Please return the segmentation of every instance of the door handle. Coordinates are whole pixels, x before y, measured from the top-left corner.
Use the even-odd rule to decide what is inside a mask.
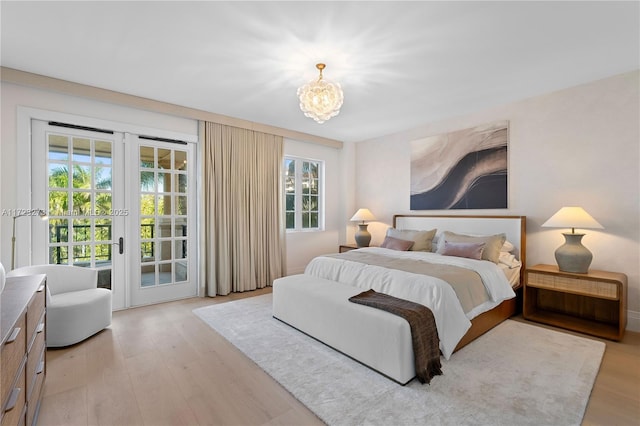
[[[119,241],[111,244],[116,245],[118,245],[118,248],[119,254],[123,254],[124,250],[124,239],[125,238],[121,237],[117,240]]]

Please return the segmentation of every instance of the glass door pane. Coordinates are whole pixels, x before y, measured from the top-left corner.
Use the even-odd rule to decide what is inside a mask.
[[[98,286],[112,290],[113,278],[113,205],[112,164],[114,140],[97,136],[86,136],[80,131],[63,132],[51,131],[46,133],[47,145],[47,192],[49,221],[48,262],[52,264],[64,264],[98,269]]]

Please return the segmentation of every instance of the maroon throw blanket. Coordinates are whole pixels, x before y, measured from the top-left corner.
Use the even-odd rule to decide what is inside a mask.
[[[439,339],[434,317],[432,311],[425,306],[417,303],[369,290],[349,298],[350,302],[356,303],[383,310],[402,317],[409,323],[412,337],[416,375],[420,382],[429,384],[433,376],[442,375],[440,358]]]

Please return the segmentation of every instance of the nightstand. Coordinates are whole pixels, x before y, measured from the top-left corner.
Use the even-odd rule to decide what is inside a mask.
[[[556,265],[536,265],[525,270],[523,314],[525,319],[555,326],[613,340],[621,340],[624,334],[627,318],[627,276],[622,273],[592,270],[585,274],[579,274],[559,271]]]
[[[359,248],[354,244],[348,244],[346,245],[340,245],[339,248],[339,253],[342,253]]]

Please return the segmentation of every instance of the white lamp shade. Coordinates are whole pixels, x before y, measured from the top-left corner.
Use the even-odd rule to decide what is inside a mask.
[[[581,207],[563,207],[544,223],[542,227],[572,228],[595,229],[603,229],[603,226],[600,224]]]
[[[353,221],[371,221],[376,220],[375,216],[367,209],[366,208],[362,208],[357,211],[350,220]]]

